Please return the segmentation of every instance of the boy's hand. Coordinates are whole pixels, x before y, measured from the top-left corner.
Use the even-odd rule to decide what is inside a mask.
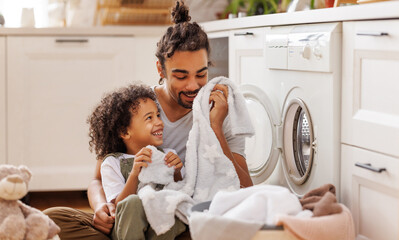
[[[141,172],[141,168],[143,167],[147,167],[149,162],[150,163],[152,162],[151,157],[152,153],[151,149],[143,147],[135,156],[132,170],[130,174],[131,174],[136,177],[138,177],[139,173]]]
[[[172,152],[168,152],[165,157],[165,164],[169,166],[170,167],[174,167],[175,169],[175,173],[179,173],[181,169],[183,166],[183,164],[178,156]]]

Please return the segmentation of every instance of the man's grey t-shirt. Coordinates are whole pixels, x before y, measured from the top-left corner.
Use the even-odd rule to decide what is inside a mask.
[[[193,115],[191,111],[184,116],[178,120],[174,122],[169,121],[160,104],[157,99],[157,103],[160,109],[161,118],[164,124],[163,139],[163,144],[159,147],[164,148],[170,148],[175,150],[183,163],[185,162],[186,148],[186,144],[188,139],[189,133],[192,127],[193,123]],[[245,157],[245,137],[239,136],[232,136],[231,132],[231,128],[228,119],[226,118],[223,125],[223,130],[225,134],[226,139],[230,148],[231,152],[239,154]],[[152,87],[153,90],[156,87]]]

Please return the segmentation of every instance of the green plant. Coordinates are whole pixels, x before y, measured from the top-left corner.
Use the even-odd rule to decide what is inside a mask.
[[[236,14],[240,11],[246,11],[247,15],[250,16],[255,15],[266,14],[275,13],[279,11],[279,0],[230,0],[228,5],[225,11],[225,15],[229,14],[230,13]],[[285,2],[290,0],[282,0],[282,2]]]
[[[265,14],[276,13],[278,10],[278,0],[248,0],[248,4],[247,13],[248,16],[263,14]]]
[[[245,7],[247,0],[231,0],[228,2],[230,2],[228,6],[227,6],[225,10],[225,14],[231,13],[236,14],[240,11],[238,10],[245,8]]]

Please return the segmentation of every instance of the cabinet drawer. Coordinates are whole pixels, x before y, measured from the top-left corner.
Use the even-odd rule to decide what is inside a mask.
[[[399,51],[399,20],[381,20],[379,21],[360,21],[354,22],[354,29],[355,49],[381,50],[390,51]]]
[[[388,240],[397,240],[399,236],[398,231],[399,220],[398,216],[399,194],[399,159],[343,144],[341,149],[342,153],[341,158],[341,201],[351,209],[354,218],[358,239],[364,239],[377,240],[381,239]],[[369,164],[374,168],[384,168],[387,170],[380,172],[374,172],[370,170],[356,166],[356,163]]]
[[[265,40],[266,28],[250,28],[248,29],[244,29],[231,31],[230,34],[229,41],[230,39],[230,46],[234,46],[235,48],[244,49],[263,49],[263,44],[264,46]]]
[[[251,83],[251,81],[255,81],[259,82],[259,79],[263,79],[265,68],[265,61],[263,47],[264,49],[265,40],[266,28],[249,28],[251,29],[246,29],[230,31],[229,38],[229,75],[230,79],[238,84]]]
[[[353,22],[347,22],[343,24],[343,44],[342,89],[342,142],[353,145],[394,156],[399,158],[399,95],[397,94],[399,87],[399,81],[397,80],[399,75],[399,20],[393,20],[391,21]],[[373,36],[372,34],[378,35],[380,33],[386,33],[389,35]]]

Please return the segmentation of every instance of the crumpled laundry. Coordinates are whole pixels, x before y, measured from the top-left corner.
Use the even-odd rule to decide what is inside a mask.
[[[139,190],[138,194],[143,203],[143,205],[148,221],[155,232],[159,235],[169,230],[175,224],[175,215],[185,223],[188,223],[189,209],[196,203],[211,200],[217,192],[221,190],[231,191],[240,189],[240,183],[236,172],[231,160],[226,157],[214,132],[210,126],[209,113],[210,109],[209,98],[211,92],[216,84],[224,84],[229,88],[228,103],[228,115],[224,123],[230,124],[232,135],[248,136],[252,136],[254,132],[245,103],[245,99],[234,84],[228,79],[224,77],[217,77],[208,82],[199,92],[193,103],[193,126],[189,134],[188,141],[186,147],[186,156],[185,163],[186,173],[184,179],[178,182],[172,181],[164,186],[162,190],[158,191],[150,184]]]
[[[354,222],[353,221],[352,215],[348,208],[342,204],[339,204],[339,206],[343,210],[338,214],[333,214],[321,216],[320,217],[302,218],[294,216],[286,215],[281,215],[278,222],[278,225],[283,225],[285,230],[288,231],[301,240],[354,240],[355,238]]]
[[[307,209],[313,211],[313,214],[315,217],[329,215],[342,212],[342,208],[340,206],[337,202],[335,194],[336,190],[334,185],[330,184],[326,184],[310,191],[306,194],[304,196],[300,201],[301,204],[304,210]]]
[[[166,185],[174,180],[174,168],[168,167],[165,163],[164,159],[166,154],[155,147],[151,145],[145,147],[150,149],[152,153],[151,158],[152,162],[145,168],[142,168],[138,177],[141,184],[159,184]]]
[[[213,239],[218,240],[235,240],[233,239],[242,240],[251,239],[264,224],[271,225],[276,225],[280,215],[296,215],[300,213],[302,208],[298,198],[286,188],[280,186],[268,185],[257,185],[232,192],[220,192],[216,194],[207,212],[194,212],[190,218],[190,230],[193,240]]]

